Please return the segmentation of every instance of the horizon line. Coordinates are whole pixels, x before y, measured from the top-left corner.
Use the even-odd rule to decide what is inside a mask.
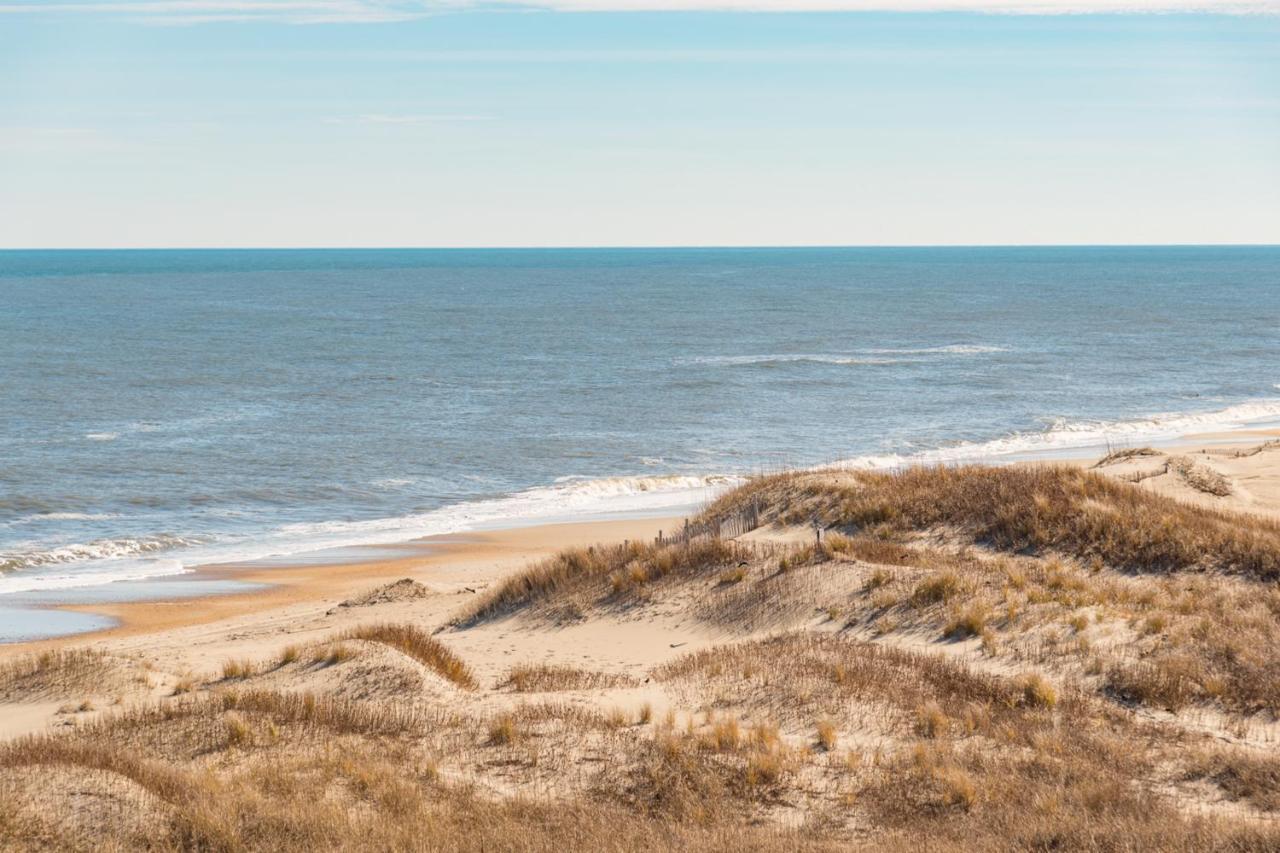
[[[245,251],[279,252],[290,251],[550,251],[699,250],[874,249],[953,248],[957,249],[1046,248],[1280,248],[1280,242],[1247,242],[1081,243],[895,243],[873,244],[639,244],[631,245],[609,244],[504,245],[430,245],[260,246],[38,246],[26,247],[0,246],[0,252],[72,252]]]

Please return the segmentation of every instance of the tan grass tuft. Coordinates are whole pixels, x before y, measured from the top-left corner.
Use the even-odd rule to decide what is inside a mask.
[[[833,751],[837,744],[838,736],[835,724],[829,720],[821,720],[817,726],[817,743],[824,751],[829,752]]]
[[[1053,708],[1057,703],[1058,699],[1056,690],[1043,676],[1037,673],[1030,673],[1022,677],[1019,682],[1022,692],[1022,700],[1025,705],[1035,708]]]
[[[502,714],[497,717],[489,724],[487,744],[495,746],[502,746],[514,744],[519,739],[520,735],[515,719],[511,714]]]
[[[422,630],[410,625],[386,623],[360,626],[345,633],[342,637],[380,643],[394,648],[426,666],[460,687],[470,690],[477,687],[475,676],[465,662],[440,642]]]

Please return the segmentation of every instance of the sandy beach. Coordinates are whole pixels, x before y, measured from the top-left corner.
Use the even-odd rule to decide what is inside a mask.
[[[495,531],[431,537],[364,551],[389,551],[399,556],[363,558],[361,549],[346,549],[333,558],[309,563],[303,554],[297,560],[197,567],[192,580],[227,580],[267,585],[251,591],[149,601],[63,605],[62,609],[112,617],[119,625],[105,630],[24,643],[0,644],[0,657],[85,642],[109,644],[179,629],[216,624],[215,633],[238,634],[249,624],[264,621],[277,625],[305,619],[311,610],[336,603],[371,585],[407,576],[428,585],[438,595],[476,594],[500,577],[565,548],[656,537],[659,532],[679,529],[683,516],[533,525]],[[1104,473],[1121,479],[1141,478],[1141,487],[1181,501],[1280,518],[1280,453],[1255,452],[1280,436],[1280,428],[1188,435],[1182,442],[1152,455],[1139,455],[1103,466]],[[1174,471],[1165,471],[1169,458],[1199,459],[1231,480],[1230,495],[1207,494]],[[1020,464],[1068,464],[1084,468],[1096,467],[1098,456]]]
[[[107,615],[119,622],[116,628],[25,643],[0,645],[0,660],[72,646],[130,655],[155,665],[156,691],[143,691],[147,695],[164,695],[164,688],[192,672],[213,671],[223,660],[234,657],[262,658],[278,652],[282,645],[312,640],[369,617],[388,618],[412,614],[414,620],[433,625],[501,577],[566,548],[653,538],[662,530],[672,531],[680,519],[654,519],[586,522],[521,527],[491,532],[427,538],[397,548],[418,553],[390,559],[347,559],[295,565],[230,565],[198,569],[197,577],[268,584],[250,592],[209,595],[171,600],[64,606],[68,609]],[[430,596],[425,600],[413,600],[411,607],[384,607],[372,610],[338,608],[339,603],[365,591],[406,577],[420,583]],[[41,721],[34,709],[17,709],[0,703],[0,736],[9,737],[39,728]]]
[[[319,562],[205,566],[196,571],[194,578],[239,581],[266,585],[251,591],[164,600],[65,605],[61,609],[111,616],[118,624],[106,630],[23,643],[0,645],[0,661],[64,647],[87,647],[112,654],[126,654],[154,664],[155,695],[192,674],[212,674],[227,658],[268,658],[286,644],[311,641],[363,621],[411,617],[415,623],[434,629],[500,579],[565,549],[631,540],[648,541],[683,524],[680,517],[551,524],[428,538],[389,547],[398,556],[361,559],[359,549]],[[1280,451],[1265,444],[1280,436],[1280,429],[1188,436],[1185,444],[1100,465],[1097,457],[1069,460],[1065,463],[1127,481],[1138,479],[1140,488],[1194,505],[1280,518]],[[516,644],[489,644],[469,650],[468,661],[487,675],[510,663],[510,657],[578,660],[576,634],[561,632],[548,636],[526,632]],[[613,660],[586,659],[615,668],[649,667],[669,655],[661,651],[675,641],[680,649],[694,638],[668,636],[669,626],[629,627],[616,637],[593,635],[590,642],[620,651]],[[338,608],[341,601],[405,577],[422,585],[428,597],[371,608]],[[1188,459],[1228,478],[1230,494],[1214,496],[1168,466],[1171,459]],[[12,710],[0,716],[0,737],[36,730],[54,720],[53,707],[61,703],[42,703],[44,716]],[[650,654],[631,654],[628,647],[660,650]],[[805,536],[787,532],[780,540],[803,540]],[[1027,462],[1028,466],[1060,463]]]
[[[660,548],[653,538],[683,525],[678,517],[546,525],[426,539],[394,547],[396,556],[290,565],[219,566],[202,569],[201,576],[267,584],[254,592],[80,607],[119,620],[117,628],[0,648],[0,741],[106,732],[198,711],[235,729],[248,712],[217,709],[261,702],[265,721],[283,713],[290,696],[371,713],[439,714],[448,733],[420,742],[437,774],[482,799],[510,804],[525,796],[547,808],[590,795],[596,772],[629,775],[652,739],[720,761],[780,762],[768,787],[724,805],[767,828],[763,836],[732,823],[740,843],[789,845],[786,833],[847,800],[847,767],[883,764],[893,778],[916,772],[901,763],[922,729],[944,731],[964,712],[981,732],[987,712],[905,694],[907,717],[942,721],[904,723],[875,696],[896,696],[893,679],[834,705],[822,697],[831,689],[800,678],[810,667],[865,666],[854,657],[833,665],[831,655],[890,654],[908,682],[942,678],[928,667],[954,668],[948,679],[988,679],[1036,696],[1016,726],[1029,726],[1062,695],[1079,696],[1073,713],[1124,715],[1111,726],[1159,728],[1165,741],[1186,744],[1176,767],[1226,743],[1234,756],[1264,754],[1280,741],[1280,722],[1255,677],[1247,698],[1176,699],[1135,681],[1124,689],[1144,698],[1114,706],[1122,673],[1160,651],[1168,620],[1190,619],[1204,601],[1244,619],[1260,587],[1237,570],[1144,578],[1098,568],[1106,560],[1088,549],[1120,547],[1108,537],[1072,556],[1070,538],[1048,555],[968,543],[941,528],[848,537],[836,521],[816,549],[813,529],[790,514],[859,477],[911,477],[834,471],[774,475],[762,496],[750,497],[751,483],[722,500],[764,510],[769,521],[736,537]],[[1261,524],[1256,535],[1273,536],[1280,513],[1280,448],[1273,431],[1201,436],[1178,448],[1135,448],[1063,465],[1033,462],[986,470],[1011,481],[1046,470],[1048,489],[1075,469],[1112,501],[1134,487],[1155,502],[1145,524],[1206,531]],[[1184,770],[1160,777],[1176,815],[1191,814],[1246,839],[1268,819],[1270,803],[1263,794],[1232,797],[1182,780]],[[134,809],[116,783],[67,779],[91,792],[62,831],[93,834],[103,825],[96,809]],[[993,796],[998,781],[969,772],[942,801]],[[275,736],[236,733],[256,746],[234,752],[233,767],[262,768],[254,751]],[[391,746],[354,732],[348,748],[378,752]],[[161,832],[162,814],[142,809],[143,833]],[[1243,641],[1270,628],[1242,621],[1234,630]],[[573,732],[580,723],[605,731],[605,742]],[[840,817],[840,833],[857,832],[854,818]],[[229,748],[220,742],[198,748],[216,756]],[[829,510],[805,508],[800,518],[820,517]],[[789,483],[812,483],[807,499]],[[291,755],[313,755],[300,740]],[[951,500],[938,483],[938,507]],[[1202,676],[1215,685],[1235,675]]]

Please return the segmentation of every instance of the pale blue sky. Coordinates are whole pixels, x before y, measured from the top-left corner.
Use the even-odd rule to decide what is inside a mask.
[[[1280,242],[1280,16],[1181,14],[1071,15],[673,12],[576,12],[491,6],[418,16],[423,4],[334,0],[278,5],[258,0],[25,6],[0,0],[0,246],[418,246]]]

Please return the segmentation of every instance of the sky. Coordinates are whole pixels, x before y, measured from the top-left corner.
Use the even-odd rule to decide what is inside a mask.
[[[65,3],[0,0],[0,247],[100,247],[837,245],[1280,243],[1280,1],[1117,0],[547,0],[533,3],[402,0],[143,0]]]

